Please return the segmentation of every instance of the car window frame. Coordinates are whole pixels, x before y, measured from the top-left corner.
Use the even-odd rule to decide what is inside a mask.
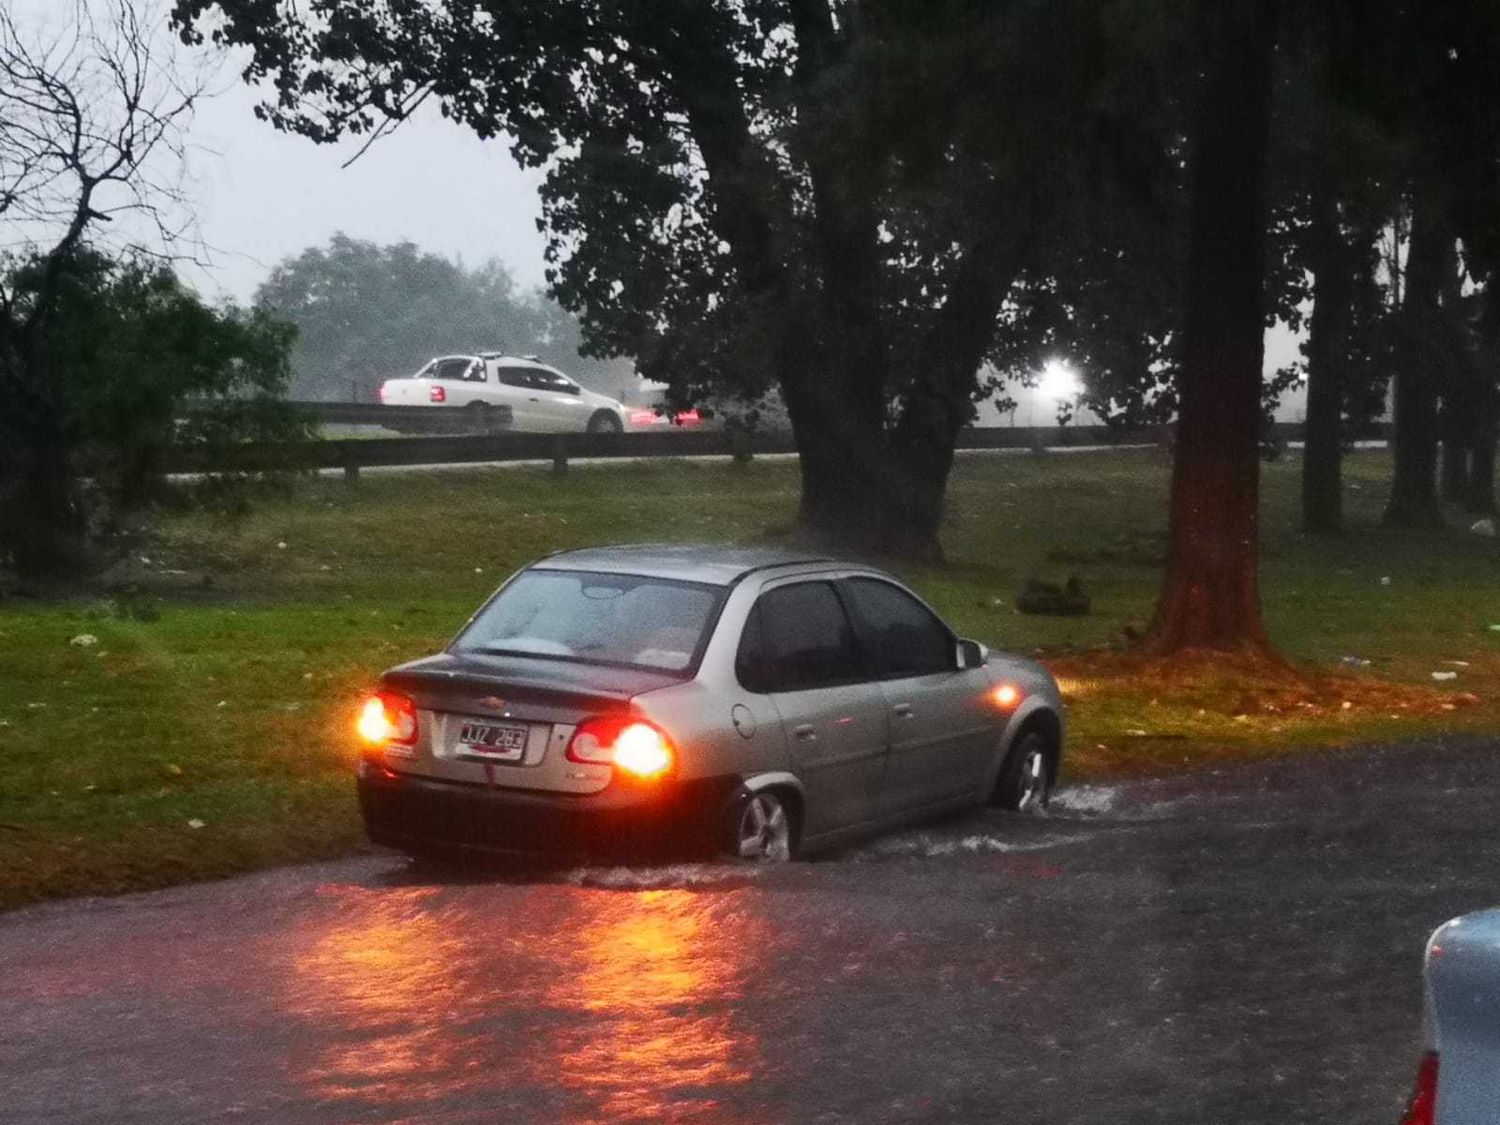
[[[433,373],[427,378],[448,382],[469,382],[468,374],[473,366],[473,357],[453,356],[447,356],[432,361]],[[444,374],[445,366],[456,364],[462,362],[466,364],[459,375]]]
[[[529,368],[517,365],[497,365],[497,380],[499,385],[521,390],[532,390],[536,389],[533,371]],[[506,378],[507,373],[513,376],[519,381],[511,382]]]
[[[732,671],[736,684],[743,690],[753,695],[766,696],[793,694],[810,691],[831,690],[872,682],[872,669],[868,653],[860,635],[858,623],[850,612],[850,607],[838,588],[838,576],[833,574],[818,574],[794,577],[768,584],[759,590],[745,616],[735,649]],[[746,685],[740,675],[740,652],[745,640],[746,628],[760,609],[762,601],[772,594],[798,586],[817,584],[828,586],[850,626],[856,673],[850,678],[805,687],[757,689]],[[767,644],[767,635],[763,618],[759,620],[762,644]]]
[[[455,656],[496,655],[479,649],[459,647],[459,643],[474,624],[503,593],[507,588],[524,574],[536,571],[558,574],[582,574],[596,577],[633,579],[708,591],[714,595],[714,601],[705,617],[705,624],[689,663],[679,670],[630,662],[583,658],[573,655],[530,653],[506,654],[505,659],[535,659],[654,673],[674,678],[678,682],[688,682],[697,677],[712,638],[717,634],[722,614],[731,590],[717,584],[622,571],[603,571],[590,568],[532,565],[517,569],[469,616],[443,649],[444,653]]]
[[[938,612],[917,594],[898,582],[884,576],[872,573],[853,572],[840,575],[835,585],[852,622],[863,653],[865,666],[872,680],[881,683],[934,676],[964,671],[958,664],[957,655],[958,636]],[[881,650],[875,639],[873,627],[864,619],[850,585],[855,581],[868,581],[887,586],[905,595],[923,608],[940,627],[948,639],[949,666],[945,669],[925,671],[902,671],[886,673],[879,667],[878,655]]]

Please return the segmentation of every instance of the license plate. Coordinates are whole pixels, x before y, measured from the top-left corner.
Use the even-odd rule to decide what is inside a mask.
[[[493,760],[508,761],[520,761],[524,755],[528,734],[528,728],[520,725],[499,725],[476,722],[464,722],[460,731],[459,741],[461,751]]]

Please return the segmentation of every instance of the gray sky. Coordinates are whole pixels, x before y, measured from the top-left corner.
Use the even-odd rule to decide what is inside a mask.
[[[201,236],[211,249],[212,268],[194,281],[207,291],[245,301],[275,262],[325,241],[336,231],[382,244],[409,240],[427,250],[475,264],[492,257],[502,260],[522,286],[539,286],[543,279],[543,239],[537,231],[539,174],[519,168],[502,142],[481,142],[472,133],[441,118],[436,111],[422,113],[379,141],[346,170],[339,166],[357,150],[358,142],[319,146],[299,136],[282,134],[253,116],[256,92],[237,81],[221,95],[201,105],[192,132],[198,147],[192,170]]]

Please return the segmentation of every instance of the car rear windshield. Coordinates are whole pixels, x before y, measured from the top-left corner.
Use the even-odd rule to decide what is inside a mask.
[[[458,650],[632,666],[683,673],[693,667],[716,614],[720,593],[716,587],[649,577],[559,570],[531,570],[518,575],[487,605],[454,644]]]

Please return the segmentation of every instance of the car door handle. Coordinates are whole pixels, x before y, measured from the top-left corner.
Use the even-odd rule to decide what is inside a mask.
[[[805,723],[794,727],[792,732],[795,738],[804,741],[815,741],[817,736],[815,726],[810,723]]]
[[[913,717],[913,713],[911,705],[907,703],[899,703],[894,705],[892,709],[894,714],[899,717],[908,719]]]

